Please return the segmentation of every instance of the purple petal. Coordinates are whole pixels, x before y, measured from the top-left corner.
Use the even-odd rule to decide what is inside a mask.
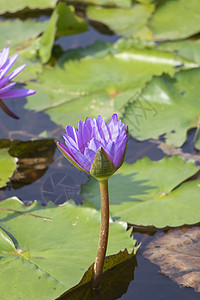
[[[114,160],[113,158],[113,163],[116,168],[118,168],[123,158],[125,148],[127,140],[127,135],[125,135],[117,147],[117,149],[115,153]]]
[[[82,167],[75,159],[68,149],[60,142],[57,142],[57,145],[60,150],[67,159],[74,165],[81,170],[85,172],[86,170],[83,168]]]
[[[4,76],[8,71],[14,63],[18,57],[18,53],[13,55],[6,61],[6,62],[2,67],[2,69],[0,73],[0,78],[4,77]]]
[[[88,160],[88,158],[83,154],[79,151],[73,148],[71,148],[70,151],[75,159],[82,168],[88,172],[90,171],[91,164],[90,163]]]
[[[1,69],[3,65],[4,65],[7,60],[9,55],[10,47],[9,46],[5,48],[0,52],[0,69]]]
[[[67,135],[71,137],[76,143],[78,146],[78,133],[75,127],[69,126],[68,127],[67,125],[66,130]]]
[[[11,98],[26,97],[32,95],[36,93],[36,91],[31,89],[12,89],[14,90],[10,90],[2,94],[0,94],[0,97],[3,99],[7,98]]]
[[[26,66],[26,64],[25,64],[21,66],[16,69],[8,75],[2,79],[0,81],[0,88],[6,84],[21,72]]]
[[[96,153],[98,149],[98,148],[102,147],[102,145],[99,141],[94,138],[90,141],[90,142],[88,146],[88,148],[95,152]]]
[[[102,139],[106,141],[108,143],[110,140],[111,142],[111,133],[103,117],[99,115],[97,118],[96,123],[97,124],[99,133]]]
[[[11,83],[4,87],[0,89],[0,94],[4,93],[5,92],[12,88],[15,84],[16,86],[16,82],[12,83]]]
[[[84,152],[84,155],[87,159],[89,163],[89,172],[90,170],[90,169],[96,154],[96,152],[88,148],[86,148]]]
[[[78,144],[74,141],[75,140],[68,135],[67,134],[63,134],[63,137],[65,141],[65,143],[68,149],[71,151],[71,148],[74,148],[79,151],[79,149]]]
[[[112,161],[114,160],[115,151],[118,151],[118,149],[116,149],[116,145],[115,142],[110,142],[112,143],[109,143],[105,149],[104,149]]]
[[[90,141],[92,137],[92,127],[90,126],[90,122],[86,124],[85,122],[79,121],[78,136],[79,149],[83,155],[85,148],[87,148]]]
[[[118,136],[120,131],[119,128],[118,119],[116,114],[113,114],[113,115],[110,120],[108,124],[109,129],[111,133],[112,140],[115,141]]]

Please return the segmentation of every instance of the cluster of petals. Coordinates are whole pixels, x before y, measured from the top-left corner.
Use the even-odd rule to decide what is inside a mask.
[[[79,121],[78,132],[76,128],[69,126],[66,127],[66,134],[63,135],[65,141],[65,145],[59,142],[58,143],[59,148],[61,148],[71,160],[73,160],[79,167],[87,172],[90,172],[91,167],[98,149],[101,147],[109,157],[113,163],[115,168],[118,169],[122,162],[126,145],[127,139],[127,133],[124,124],[120,118],[120,121],[115,113],[111,118],[107,125],[104,118],[99,115],[96,119],[87,118],[85,122]]]
[[[26,64],[23,65],[19,67],[14,70],[9,74],[7,74],[10,69],[18,58],[18,54],[15,54],[9,57],[10,47],[5,47],[0,53],[0,99],[12,98],[25,97],[29,96],[35,93],[35,91],[31,89],[11,89],[15,86],[16,82],[8,83],[16,76],[25,68]]]

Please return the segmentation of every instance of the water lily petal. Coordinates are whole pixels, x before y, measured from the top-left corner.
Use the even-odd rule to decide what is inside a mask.
[[[84,170],[88,172],[90,171],[91,164],[87,157],[79,151],[74,148],[71,148],[71,152],[73,156],[75,159]]]
[[[14,63],[18,57],[18,53],[13,55],[6,61],[2,67],[1,71],[0,72],[0,78],[2,78],[8,71]]]
[[[6,84],[21,72],[26,66],[26,64],[25,64],[21,66],[16,69],[8,75],[2,79],[0,81],[0,88],[4,85]]]
[[[113,163],[117,169],[120,166],[123,159],[123,155],[125,150],[127,140],[127,136],[128,135],[124,136],[120,143],[117,147],[117,151],[116,151],[114,156]]]
[[[11,83],[0,89],[0,94],[1,94],[7,91],[13,87],[15,84],[16,86],[16,82],[12,82],[14,83]]]
[[[65,143],[66,145],[69,150],[70,152],[72,147],[73,148],[79,151],[78,145],[71,136],[67,135],[68,134],[63,134],[63,139],[64,137]]]
[[[84,155],[87,159],[89,163],[89,171],[90,169],[96,154],[96,152],[88,148],[86,148],[84,152]]]
[[[94,151],[95,151],[95,154],[100,146],[101,148],[102,146],[102,145],[97,139],[93,138],[89,143],[88,148]]]
[[[5,48],[0,52],[0,69],[1,69],[7,60],[9,55],[10,47],[9,46]]]
[[[116,151],[118,151],[118,149],[116,149],[116,145],[115,142],[110,142],[105,149],[104,149],[109,156],[112,161],[114,160],[115,152]]]
[[[70,152],[65,145],[64,146],[61,142],[57,142],[57,145],[60,150],[65,157],[76,167],[82,171],[86,172],[86,170],[82,168],[82,166],[78,163]]]
[[[13,89],[15,90],[10,90],[4,93],[0,94],[0,96],[2,99],[7,98],[11,98],[26,97],[32,95],[36,93],[36,91],[31,89]]]
[[[78,133],[76,128],[71,126],[68,126],[67,125],[66,130],[67,135],[68,135],[74,140],[77,145],[78,145]]]

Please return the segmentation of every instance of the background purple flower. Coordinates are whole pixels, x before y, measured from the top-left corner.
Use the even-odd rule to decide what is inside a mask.
[[[26,64],[23,65],[19,67],[7,75],[7,73],[13,65],[17,59],[18,55],[19,54],[15,54],[8,58],[10,50],[10,47],[5,47],[0,53],[0,105],[4,111],[12,117],[14,118],[18,118],[15,114],[11,112],[5,104],[2,99],[10,98],[25,97],[29,96],[35,93],[35,91],[31,89],[12,89],[16,83],[17,82],[8,83],[16,76],[25,68]]]
[[[103,149],[113,164],[116,171],[120,167],[123,161],[127,140],[127,133],[125,128],[125,124],[119,119],[115,113],[111,118],[107,125],[104,118],[99,115],[97,119],[87,118],[85,122],[79,121],[78,132],[75,127],[67,126],[66,129],[66,134],[63,135],[65,141],[65,145],[59,142],[58,141],[58,146],[62,153],[75,165],[83,171],[90,172],[91,167],[95,157],[99,148]]]

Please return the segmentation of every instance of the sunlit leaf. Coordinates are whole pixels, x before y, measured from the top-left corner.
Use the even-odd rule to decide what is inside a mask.
[[[107,54],[106,49],[100,57],[96,58],[91,46],[87,56],[80,58],[80,52],[77,52],[77,56],[65,55],[65,62],[62,58],[62,65],[58,65],[52,68],[48,67],[44,68],[44,72],[38,78],[38,82],[29,85],[38,92],[32,97],[32,102],[28,98],[26,108],[39,111],[43,110],[50,115],[52,120],[58,124],[65,126],[68,119],[68,125],[73,125],[77,126],[79,119],[84,119],[88,116],[95,117],[97,113],[102,115],[107,118],[115,112],[121,113],[124,109],[124,105],[131,99],[138,99],[141,88],[151,79],[154,74],[160,75],[164,72],[168,73],[172,75],[181,68],[176,67],[183,65],[183,60],[171,53],[148,49],[137,49],[133,48],[115,53],[111,54]],[[186,60],[183,68],[189,68],[196,65]],[[95,44],[95,48],[99,54],[99,49]]]
[[[12,175],[16,167],[15,158],[11,157],[8,153],[8,149],[6,148],[4,149],[0,149],[0,187],[4,187],[9,180],[9,179]]]
[[[37,202],[27,207],[17,199],[8,199],[0,203],[0,208],[7,208],[30,213],[44,218],[37,218],[31,215],[25,215],[10,211],[0,211],[0,225],[13,242],[16,248],[14,252],[10,252],[10,246],[3,252],[0,248],[1,264],[0,284],[1,290],[1,297],[6,300],[16,298],[16,290],[18,298],[31,298],[38,299],[42,297],[44,299],[54,299],[69,289],[78,284],[81,279],[88,268],[94,261],[96,255],[100,223],[100,214],[95,209],[88,207],[77,207],[68,203],[59,207],[54,207],[51,203],[45,208]],[[130,233],[125,231],[125,224],[121,224],[110,222],[110,236],[107,255],[115,254],[126,247],[130,254],[133,249],[135,242],[129,238]],[[91,272],[90,276],[86,276],[82,284],[91,279]],[[113,265],[113,261],[112,264],[105,265],[106,269]]]
[[[15,1],[11,0],[1,0],[0,13],[1,14],[8,12],[12,13],[18,11],[22,10],[26,8],[33,9],[38,9],[52,8],[56,5],[57,1],[58,0],[33,0],[35,1],[29,0],[19,0]]]
[[[138,4],[128,9],[108,8],[95,7],[91,6],[87,8],[87,14],[88,18],[105,24],[116,33],[123,36],[128,37],[133,37],[131,36],[145,38],[151,37],[151,33],[147,26],[148,21],[154,10],[154,5],[144,5]]]
[[[110,6],[123,7],[127,7],[125,8],[131,7],[132,3],[132,1],[130,0],[83,0],[80,2],[88,4],[93,4],[105,6]],[[73,0],[70,2],[77,2],[77,0]]]
[[[142,94],[139,101],[134,101],[128,105],[125,111],[123,121],[128,124],[130,132],[133,136],[140,140],[151,138],[158,138],[160,135],[165,134],[166,141],[168,144],[172,144],[176,146],[181,146],[186,140],[188,130],[199,126],[200,118],[199,112],[200,108],[199,91],[200,69],[191,69],[193,70],[182,71],[178,73],[172,78],[165,75],[160,77],[156,77],[147,85]]]
[[[149,25],[153,32],[154,38],[158,40],[173,40],[177,39],[186,38],[192,35],[197,34],[200,30],[200,0],[190,0],[192,1],[184,0],[180,0],[178,1],[161,1],[160,5],[156,9],[155,13],[150,21]]]
[[[200,191],[199,180],[185,183],[178,185],[198,171],[192,162],[185,163],[182,158],[176,156],[171,158],[167,157],[159,161],[155,162],[150,161],[147,157],[140,160],[133,164],[128,164],[124,163],[117,173],[113,175],[109,181],[110,201],[110,206],[111,214],[114,219],[119,219],[134,224],[146,226],[154,226],[160,228],[167,226],[179,226],[185,224],[192,224],[200,222],[200,206],[199,195]],[[82,193],[84,197],[93,203],[98,210],[100,206],[98,201],[99,195],[97,192],[97,183],[92,177],[87,184],[82,186]]]

